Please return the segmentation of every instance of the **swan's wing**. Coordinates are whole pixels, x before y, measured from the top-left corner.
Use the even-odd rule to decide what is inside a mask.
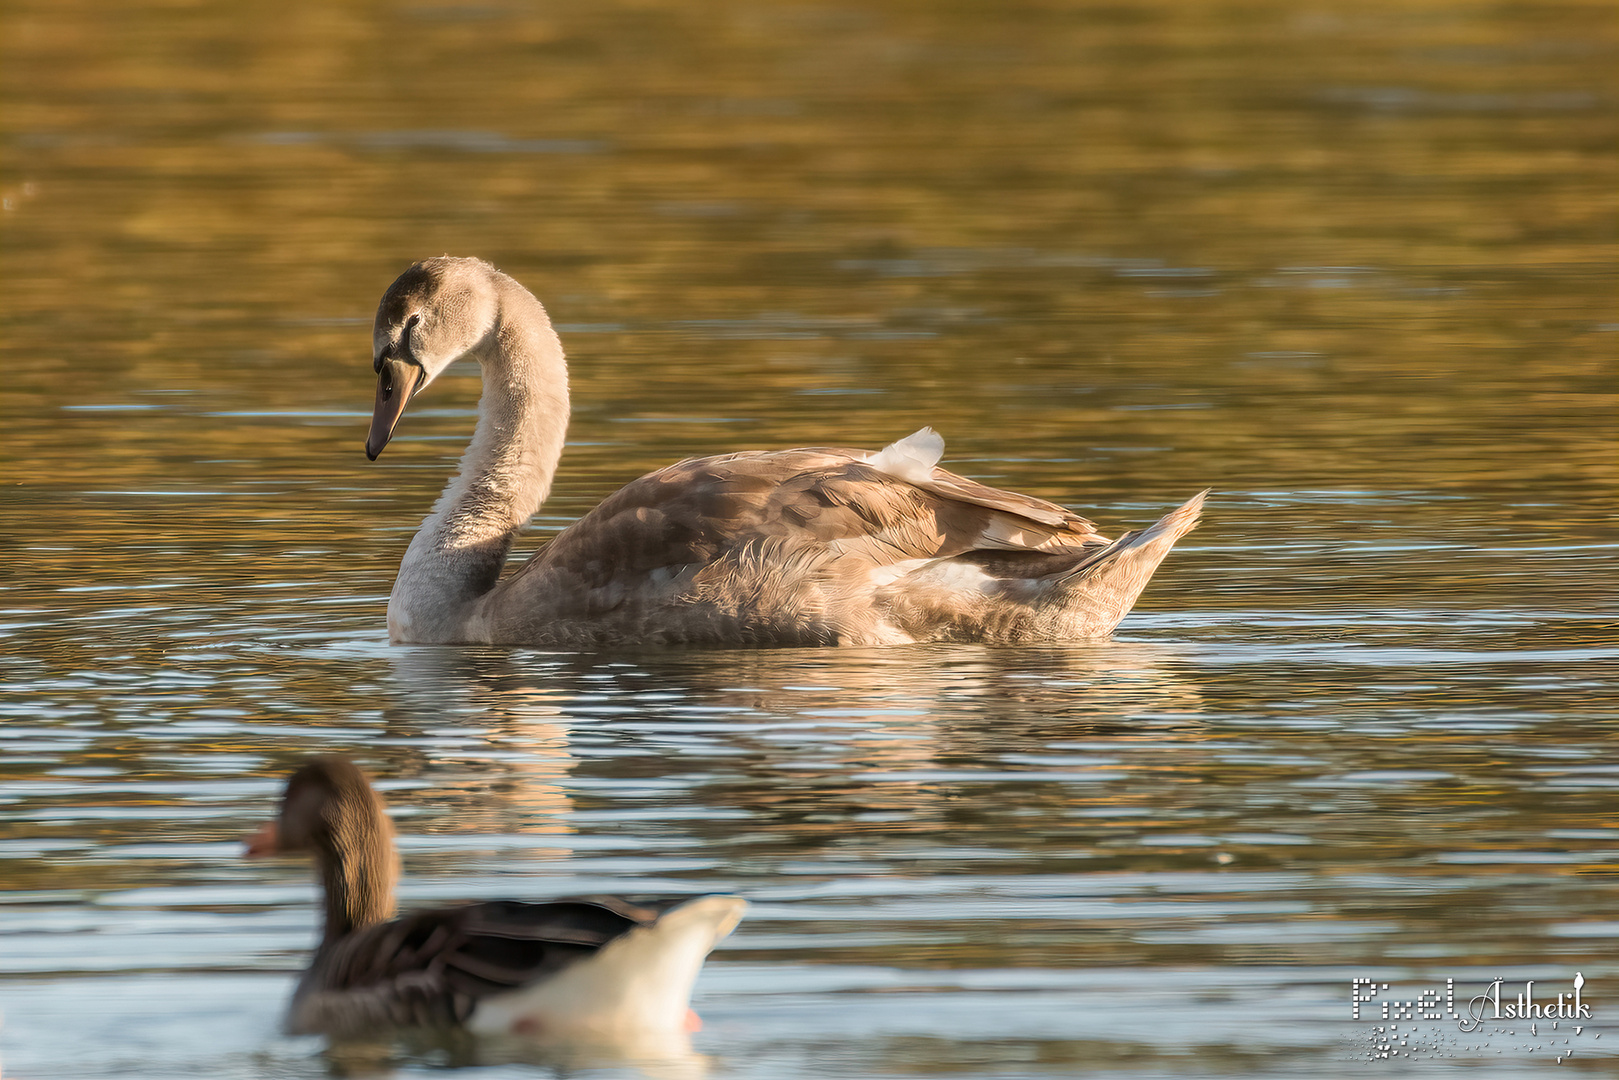
[[[419,912],[357,931],[317,957],[294,998],[287,1025],[292,1032],[337,1034],[406,1027],[445,1027],[464,1023],[481,999],[523,987],[564,970],[635,927],[655,921],[657,911],[608,898],[591,901],[563,901],[547,903],[489,902]]]
[[[997,489],[934,467],[926,478],[902,479],[876,466],[865,452],[829,447],[770,452],[746,452],[684,461],[649,474],[623,487],[542,549],[520,574],[541,565],[565,565],[585,583],[706,565],[748,547],[767,546],[776,552],[857,557],[881,566],[921,558],[946,557],[974,550],[1070,551],[1106,542],[1090,522],[1051,502]]]

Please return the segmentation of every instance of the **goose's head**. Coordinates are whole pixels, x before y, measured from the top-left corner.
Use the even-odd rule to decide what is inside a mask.
[[[383,803],[360,768],[346,759],[332,754],[313,757],[291,775],[287,782],[278,817],[249,839],[249,855],[259,855],[306,852],[372,856],[383,855],[377,862],[387,863],[394,833]]]
[[[374,461],[387,444],[411,397],[457,360],[479,349],[494,333],[498,320],[498,296],[493,280],[498,271],[480,259],[445,257],[424,260],[410,267],[388,288],[379,305],[373,330],[374,366],[378,379],[373,419],[366,445],[367,457]]]
[[[393,890],[398,874],[398,860],[394,844],[394,832],[384,804],[361,769],[343,757],[331,756],[310,757],[288,780],[278,816],[246,840],[248,857],[295,853],[314,854],[326,891],[328,939],[388,918],[393,912]]]

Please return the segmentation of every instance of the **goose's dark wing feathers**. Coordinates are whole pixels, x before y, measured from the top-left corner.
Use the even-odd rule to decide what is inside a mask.
[[[339,1033],[389,1027],[442,1027],[464,1024],[482,998],[516,989],[561,971],[634,927],[655,920],[658,911],[609,897],[541,903],[494,901],[417,912],[349,934],[317,956],[295,996],[288,1024],[293,1031]]]

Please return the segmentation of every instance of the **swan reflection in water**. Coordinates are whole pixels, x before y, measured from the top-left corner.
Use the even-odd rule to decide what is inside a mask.
[[[1199,740],[1204,738],[1202,692],[1177,671],[1175,647],[1134,641],[1027,647],[942,646],[894,649],[551,652],[425,647],[395,648],[387,653],[393,672],[382,713],[400,774],[426,775],[433,798],[457,803],[460,827],[474,821],[491,830],[567,831],[578,792],[606,784],[620,797],[694,802],[718,813],[775,815],[787,805],[831,815],[881,808],[927,818],[951,798],[951,784],[937,778],[966,768],[997,769],[1008,747],[1040,749],[1077,741]],[[455,733],[502,750],[475,776],[455,779],[410,747],[425,733]],[[671,775],[670,754],[679,755],[681,781]],[[684,793],[686,783],[704,787],[700,795]],[[793,815],[775,824],[794,829]],[[449,790],[462,782],[476,791]]]

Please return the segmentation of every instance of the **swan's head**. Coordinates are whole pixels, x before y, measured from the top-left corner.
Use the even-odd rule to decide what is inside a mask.
[[[388,442],[410,399],[454,362],[475,351],[493,334],[498,320],[497,269],[478,259],[445,257],[422,261],[410,267],[388,288],[379,305],[373,330],[374,366],[378,379],[374,414],[366,446],[367,456],[374,461]]]

